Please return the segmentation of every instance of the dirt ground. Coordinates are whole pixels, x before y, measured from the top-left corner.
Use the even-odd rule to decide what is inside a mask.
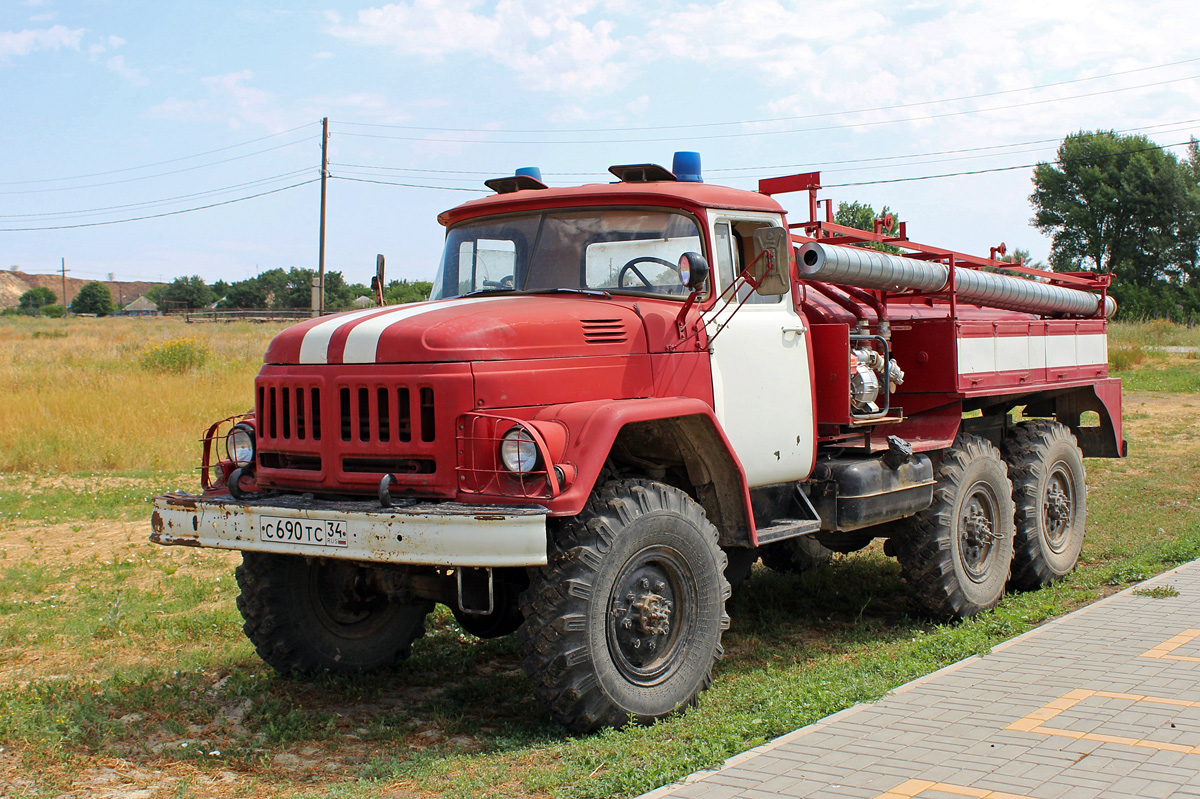
[[[97,756],[50,769],[70,769],[65,789],[57,796],[104,799],[164,799],[168,797],[212,797],[219,799],[263,794],[284,795],[299,792],[320,792],[323,786],[344,778],[349,767],[372,757],[372,747],[355,734],[354,721],[371,707],[332,708],[340,718],[338,741],[327,746],[304,745],[267,754],[252,774],[177,760],[138,757],[137,761]],[[31,560],[57,566],[94,558],[99,561],[136,557],[150,546],[148,520],[75,524],[19,524],[0,531],[0,564]],[[1200,451],[1200,401],[1186,396],[1141,392],[1125,397],[1125,438],[1137,441],[1159,441],[1175,450]],[[45,793],[47,773],[31,773],[20,752],[0,747],[0,799]],[[183,736],[152,742],[155,747],[178,747],[207,738],[218,728],[236,731],[247,708],[233,703],[222,710],[212,729],[190,725]],[[469,738],[449,740],[434,723],[417,723],[404,745],[414,749],[450,743],[470,752],[476,743]],[[64,653],[62,661],[35,670],[44,676],[51,671],[65,671],[77,677],[104,665],[73,663],[70,653]],[[231,574],[241,556],[237,553],[205,552],[205,565]],[[377,786],[380,797],[427,797],[435,794],[410,790],[402,783]],[[0,683],[8,683],[29,665],[17,658],[0,667]],[[404,703],[403,689],[394,696],[385,694],[373,699],[373,706]],[[1133,462],[1113,463],[1114,467],[1134,471]],[[496,662],[495,669],[512,669],[513,663]],[[54,478],[48,485],[65,485],[70,481]],[[180,559],[195,554],[178,549]],[[1191,480],[1192,475],[1180,475],[1180,480]],[[289,786],[280,793],[279,783]]]

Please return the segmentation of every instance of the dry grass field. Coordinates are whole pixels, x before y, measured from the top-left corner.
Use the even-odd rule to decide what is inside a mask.
[[[1119,327],[1112,338],[1139,356],[1125,371],[1127,461],[1088,461],[1091,511],[1081,567],[1064,583],[1043,591],[1009,596],[996,611],[954,626],[933,625],[909,614],[897,567],[874,546],[798,578],[757,570],[731,602],[732,624],[715,684],[692,712],[657,725],[576,737],[547,722],[520,669],[520,653],[512,639],[479,642],[461,631],[447,612],[437,612],[402,670],[370,678],[281,679],[270,672],[241,635],[232,576],[237,554],[148,544],[147,498],[168,487],[195,488],[196,438],[205,422],[249,408],[256,363],[276,327],[187,325],[169,320],[0,320],[0,797],[100,797],[107,799],[230,797],[632,796],[977,652],[1068,610],[1200,555],[1200,359],[1154,347],[1200,345],[1195,331],[1153,325]],[[181,338],[209,352],[204,365],[181,374],[142,366],[147,349]]]

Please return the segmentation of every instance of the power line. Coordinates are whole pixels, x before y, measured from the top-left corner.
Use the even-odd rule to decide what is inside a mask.
[[[856,164],[870,164],[862,167],[828,170],[828,173],[846,172],[877,168],[893,168],[999,157],[1026,152],[1044,151],[1053,148],[1030,146],[1061,143],[1060,137],[977,147],[908,154],[817,162],[749,167],[713,168],[706,169],[706,173],[722,173],[757,172],[799,168],[810,168]],[[502,170],[485,171],[439,170],[353,164],[335,164],[340,167],[369,171],[353,173],[369,175],[382,171],[445,175],[497,176]],[[1115,132],[1126,133],[1168,128],[1167,133],[1200,122],[1200,118],[1125,129]],[[983,153],[932,161],[892,164],[881,164],[881,162],[964,154]],[[546,176],[561,177],[566,176],[605,177],[605,173],[591,172],[544,172]],[[439,181],[472,182],[475,178],[438,177]],[[753,177],[753,175],[726,174],[725,178]],[[418,187],[416,184],[394,184]],[[990,152],[1006,149],[1009,152]]]
[[[79,216],[95,214],[116,210],[139,207],[169,204],[173,202],[221,193],[291,178],[311,171],[311,166],[303,169],[220,188],[172,197],[100,208],[65,211],[8,215],[0,215],[0,219],[13,219],[64,216]]]
[[[49,178],[22,181],[0,182],[0,186],[17,185],[24,185],[40,183],[69,181],[116,174],[159,166],[200,157],[241,147],[285,135],[310,126],[315,123],[307,123],[290,129],[236,144],[198,153],[143,165],[81,175],[71,177]]]
[[[76,186],[68,186],[39,189],[30,189],[0,192],[0,195],[17,195],[77,190],[129,183],[193,171],[255,156],[281,149],[312,140],[312,136],[300,139],[273,147],[216,161],[175,170],[119,180]]]
[[[581,133],[626,132],[692,129],[792,121],[844,115],[896,110],[1020,93],[1162,69],[1200,61],[1198,57],[1163,64],[1087,77],[1054,82],[1015,89],[1001,90],[965,96],[883,106],[847,111],[835,111],[793,116],[738,121],[656,126],[558,129],[515,129],[498,131],[493,129],[469,128],[444,128],[375,123],[345,122],[339,124],[356,126],[436,132],[510,133]]]
[[[836,184],[822,184],[822,188],[838,188],[895,183],[911,182],[951,177],[976,175],[1033,168],[1046,162],[1039,163],[990,168],[986,169],[929,175]],[[1098,160],[1118,156],[1165,149],[1170,147],[1185,146],[1191,142],[1179,142],[1175,143],[1095,155],[1064,159],[1057,159],[1055,163],[1069,163]]]
[[[336,175],[329,176],[334,179],[356,182],[383,185],[399,186],[403,187],[452,191],[458,191],[478,193],[491,193],[487,190],[483,189],[475,189],[460,187],[449,187],[393,182],[374,180]]]
[[[193,212],[236,203],[286,191],[319,181],[318,177],[287,186],[243,197],[223,201],[201,206],[139,217],[88,223],[55,226],[20,228],[0,228],[0,232],[18,232],[60,230],[103,226],[165,217]]]
[[[770,131],[758,131],[686,137],[690,140],[697,141],[781,135],[810,132],[818,132],[931,120],[1016,109],[1151,88],[1200,78],[1200,74],[1185,77],[1126,87],[986,108],[950,112],[898,119],[855,122],[828,126]],[[414,137],[359,133],[343,133],[342,136],[393,140],[498,145],[564,145],[597,144],[656,143],[680,141],[678,137],[662,138],[596,139],[564,140],[488,140],[442,137]],[[503,133],[503,131],[488,131],[492,133]]]

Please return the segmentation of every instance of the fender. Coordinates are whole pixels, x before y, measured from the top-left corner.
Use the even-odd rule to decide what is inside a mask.
[[[572,516],[581,512],[596,485],[604,465],[619,439],[630,436],[647,455],[667,453],[683,462],[696,497],[719,532],[722,546],[757,545],[748,488],[740,462],[709,405],[696,398],[672,397],[641,399],[596,401],[549,406],[540,410],[533,418],[539,421],[558,421],[569,431],[563,459],[576,467],[578,476],[567,490],[548,504],[552,516]]]

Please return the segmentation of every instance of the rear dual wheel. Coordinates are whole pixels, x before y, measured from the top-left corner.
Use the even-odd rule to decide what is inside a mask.
[[[1062,579],[1075,568],[1082,548],[1087,514],[1087,487],[1082,453],[1071,431],[1062,424],[1047,420],[1037,420],[1021,423],[1005,438],[1002,448],[1012,482],[1015,507],[1016,534],[1010,586],[1022,590],[1034,590]]]

